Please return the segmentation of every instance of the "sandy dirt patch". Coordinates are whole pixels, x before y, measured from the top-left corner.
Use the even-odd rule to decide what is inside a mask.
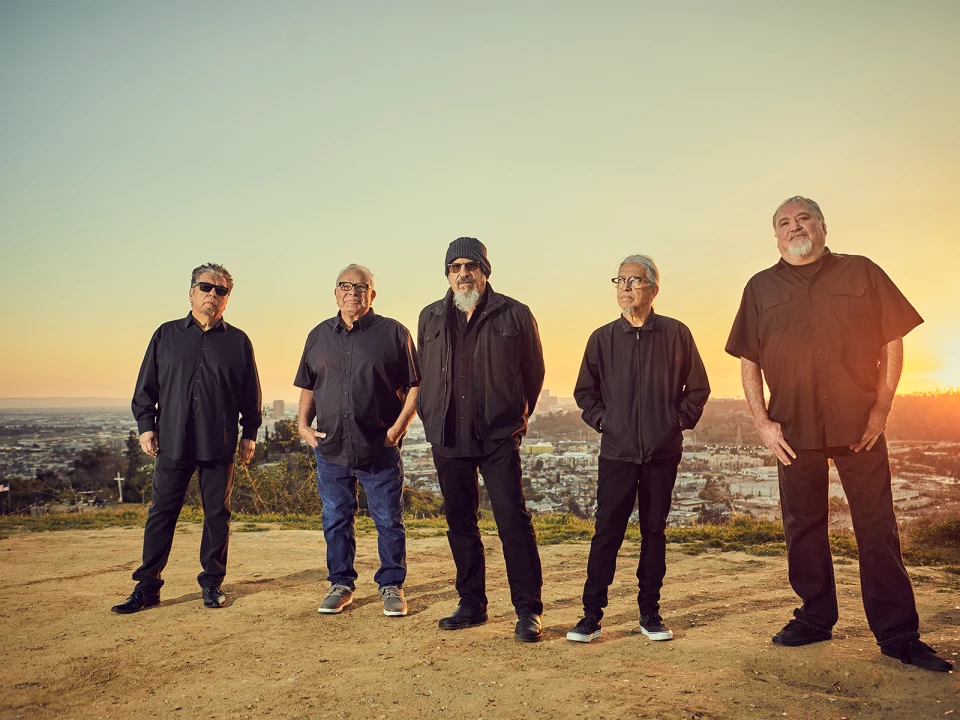
[[[138,564],[142,530],[122,529],[21,534],[0,541],[0,621],[1,631],[0,718],[19,718],[397,718],[893,718],[899,720],[960,717],[959,676],[924,672],[879,655],[861,608],[856,564],[837,565],[842,617],[831,642],[791,650],[771,645],[770,638],[789,618],[796,601],[787,583],[785,560],[730,553],[687,556],[671,545],[661,611],[677,637],[672,642],[652,643],[638,632],[635,580],[636,548],[624,548],[600,640],[588,645],[569,643],[564,634],[578,621],[588,545],[576,544],[543,547],[546,641],[535,645],[517,642],[498,538],[487,537],[490,623],[454,633],[437,629],[437,621],[455,607],[454,568],[444,536],[419,537],[409,541],[408,617],[383,617],[372,578],[377,565],[375,535],[360,537],[358,556],[359,581],[353,606],[339,616],[319,615],[316,608],[327,587],[322,532],[287,530],[233,533],[225,609],[204,609],[195,581],[201,526],[183,523],[178,530],[160,606],[128,617],[108,612],[133,589],[129,575]],[[960,650],[960,595],[957,576],[929,568],[912,568],[925,639],[956,664]]]

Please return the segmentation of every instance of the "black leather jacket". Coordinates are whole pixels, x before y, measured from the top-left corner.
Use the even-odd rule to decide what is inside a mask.
[[[474,384],[477,433],[482,440],[505,439],[517,433],[525,434],[529,417],[533,412],[543,384],[544,364],[537,324],[528,307],[511,298],[496,293],[488,283],[486,305],[478,319],[474,364]],[[453,382],[450,371],[451,338],[447,320],[454,292],[449,289],[444,298],[425,307],[419,316],[417,345],[420,357],[422,384],[417,399],[417,411],[424,424],[426,441],[437,444],[443,444],[444,423],[449,407]]]
[[[574,393],[584,421],[602,434],[600,455],[608,459],[638,463],[677,455],[682,452],[682,430],[696,427],[710,392],[706,371],[689,329],[680,321],[651,312],[641,329],[633,327],[622,317],[594,331],[588,341]]]

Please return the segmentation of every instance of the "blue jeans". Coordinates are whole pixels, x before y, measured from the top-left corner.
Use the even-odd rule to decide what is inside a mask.
[[[402,496],[403,470],[399,447],[384,447],[375,462],[360,467],[352,468],[327,462],[316,448],[318,491],[323,504],[322,523],[327,549],[326,557],[329,583],[354,588],[358,576],[354,566],[356,543],[354,528],[354,518],[358,507],[357,480],[363,485],[367,495],[369,511],[378,533],[378,551],[381,565],[374,577],[379,587],[402,586],[406,576],[406,543]]]

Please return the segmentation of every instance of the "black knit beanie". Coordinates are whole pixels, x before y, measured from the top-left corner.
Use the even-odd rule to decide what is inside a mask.
[[[468,237],[461,237],[451,242],[447,249],[444,268],[444,275],[448,274],[448,266],[455,260],[459,258],[464,258],[476,261],[480,264],[481,269],[485,276],[489,277],[491,273],[491,266],[487,256],[487,251],[483,243],[476,238]]]

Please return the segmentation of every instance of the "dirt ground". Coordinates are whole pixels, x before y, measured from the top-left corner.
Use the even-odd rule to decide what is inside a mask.
[[[623,551],[601,639],[588,645],[567,642],[564,635],[578,619],[588,545],[576,544],[541,547],[544,568],[545,642],[525,645],[512,639],[514,621],[497,537],[487,538],[490,623],[455,632],[438,630],[437,621],[455,607],[454,568],[444,536],[410,538],[407,592],[411,613],[405,618],[383,617],[372,578],[377,565],[375,536],[361,536],[358,553],[359,582],[354,604],[340,616],[319,615],[316,608],[326,589],[323,540],[321,532],[286,530],[233,533],[225,609],[204,609],[195,581],[201,526],[183,524],[178,531],[160,606],[128,617],[108,611],[131,591],[130,573],[138,564],[142,531],[127,529],[20,534],[0,541],[0,718],[363,718],[696,718],[960,718],[959,676],[922,671],[881,656],[866,625],[860,601],[856,564],[837,565],[842,616],[832,641],[794,650],[771,645],[770,636],[788,620],[795,601],[787,583],[785,560],[732,553],[687,556],[671,545],[661,611],[676,634],[672,642],[651,643],[637,631],[635,548]],[[913,568],[924,639],[956,663],[960,656],[960,593],[957,576],[927,568]]]

